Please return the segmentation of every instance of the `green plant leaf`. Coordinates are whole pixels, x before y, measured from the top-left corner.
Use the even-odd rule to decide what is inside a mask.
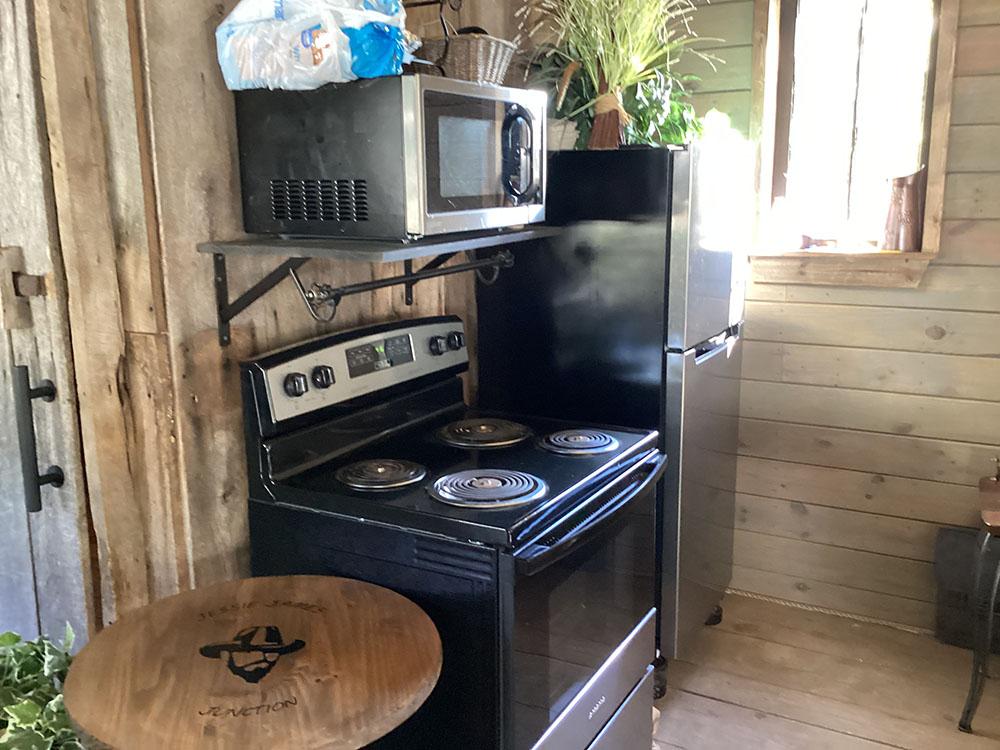
[[[40,718],[43,708],[32,700],[24,700],[13,705],[5,706],[3,710],[11,717],[15,726],[27,727],[32,725]]]
[[[45,643],[43,651],[43,672],[45,676],[51,677],[63,674],[68,670],[69,664],[69,655],[59,647],[49,643]]]
[[[12,632],[5,632],[0,635],[0,647],[9,647],[18,644],[21,640],[20,636]]]
[[[17,731],[6,734],[0,741],[0,747],[4,750],[50,750],[53,745],[52,740],[47,738],[32,729],[25,731]]]
[[[73,731],[64,707],[61,691],[72,658],[66,649],[66,644],[71,642],[71,635],[61,646],[45,638],[27,641],[4,634],[4,643],[8,644],[0,650],[0,744],[0,750],[12,748],[36,750],[77,750],[82,747]]]
[[[59,694],[49,701],[42,713],[42,722],[48,731],[59,734],[68,731],[72,734],[72,728],[64,706],[63,694]]]

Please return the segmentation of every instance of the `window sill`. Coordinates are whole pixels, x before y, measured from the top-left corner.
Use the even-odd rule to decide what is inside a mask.
[[[755,284],[778,284],[852,286],[894,288],[914,288],[918,286],[935,253],[923,252],[904,252],[889,251],[866,253],[847,253],[802,251],[777,255],[751,255],[751,277]]]

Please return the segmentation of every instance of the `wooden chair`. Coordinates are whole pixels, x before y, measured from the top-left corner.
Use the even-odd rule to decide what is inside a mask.
[[[980,479],[981,517],[982,528],[978,540],[978,552],[974,577],[974,588],[972,593],[973,613],[973,666],[969,691],[959,726],[960,731],[972,733],[971,723],[979,704],[986,679],[989,675],[989,663],[993,642],[993,630],[998,593],[1000,589],[1000,564],[992,574],[992,586],[984,588],[991,546],[1000,536],[1000,459],[994,458],[998,465],[995,476]]]

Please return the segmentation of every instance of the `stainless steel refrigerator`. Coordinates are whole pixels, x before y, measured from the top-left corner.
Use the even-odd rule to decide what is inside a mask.
[[[703,178],[697,151],[643,148],[614,151],[560,152],[550,155],[547,216],[564,229],[555,237],[514,247],[515,266],[478,290],[479,405],[483,408],[546,415],[561,419],[659,430],[670,461],[649,531],[656,534],[659,563],[651,593],[660,610],[658,649],[666,659],[683,655],[699,626],[717,620],[719,602],[730,581],[732,564],[743,301],[741,250],[730,226],[724,227],[727,191],[711,176]]]

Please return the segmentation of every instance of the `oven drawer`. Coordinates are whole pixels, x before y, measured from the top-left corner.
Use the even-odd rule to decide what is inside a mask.
[[[650,666],[641,682],[635,688],[587,750],[623,750],[633,748],[645,748],[651,744],[653,692],[653,668]]]
[[[592,741],[601,731],[647,672],[655,649],[655,610],[650,610],[639,624],[563,711],[534,746],[533,750],[565,750],[569,748],[589,748]]]

